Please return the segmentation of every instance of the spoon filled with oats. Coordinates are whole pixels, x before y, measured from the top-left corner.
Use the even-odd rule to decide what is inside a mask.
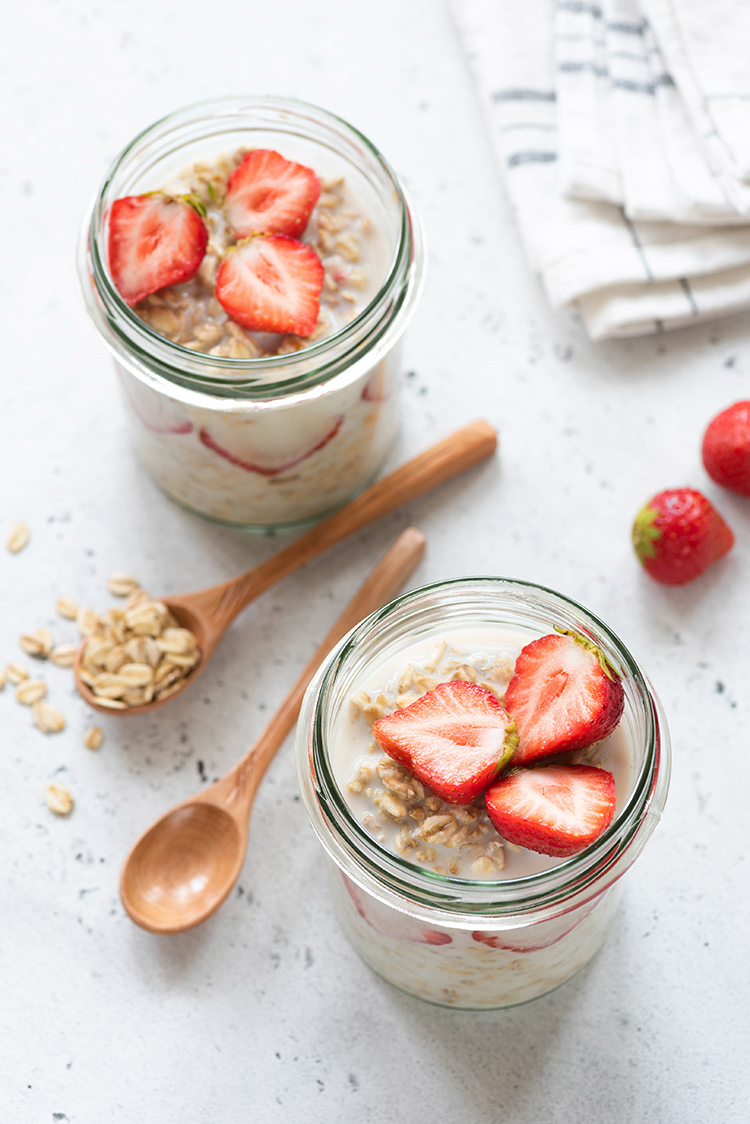
[[[141,927],[154,933],[177,933],[195,927],[215,912],[226,898],[239,875],[245,857],[251,808],[265,771],[297,720],[304,692],[324,658],[341,638],[365,617],[394,597],[424,554],[425,538],[417,529],[407,528],[378,563],[321,643],[261,735],[234,767],[208,788],[178,804],[154,823],[134,844],[121,870],[120,895],[128,915]]]
[[[155,599],[139,589],[131,590],[121,610],[115,607],[102,616],[94,616],[73,664],[77,690],[90,707],[98,711],[113,714],[142,714],[162,705],[192,683],[205,666],[232,620],[252,601],[271,586],[341,540],[490,456],[496,450],[497,433],[486,421],[478,420],[460,429],[390,473],[272,557],[243,574],[205,590]]]

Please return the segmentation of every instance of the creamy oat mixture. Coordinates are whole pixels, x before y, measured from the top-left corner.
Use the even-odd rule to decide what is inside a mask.
[[[156,331],[180,345],[215,356],[246,359],[292,353],[330,335],[351,321],[375,295],[380,280],[374,261],[372,224],[352,195],[343,176],[322,182],[321,196],[300,239],[316,252],[325,268],[318,323],[311,337],[247,331],[230,319],[215,296],[215,276],[226,250],[236,242],[227,225],[222,205],[229,177],[250,149],[242,147],[232,154],[220,156],[214,161],[193,164],[162,190],[171,195],[193,195],[203,204],[210,241],[198,273],[191,281],[162,289],[137,304],[133,310]]]
[[[408,660],[402,655],[395,670],[380,667],[370,677],[369,685],[351,696],[352,720],[336,745],[335,758],[350,805],[367,831],[390,849],[418,865],[441,874],[481,880],[520,877],[558,865],[561,859],[532,852],[503,840],[489,820],[482,796],[469,806],[450,805],[428,790],[400,764],[386,755],[368,730],[378,718],[408,705],[441,682],[459,679],[477,683],[501,701],[514,670],[516,654],[532,637],[527,634],[502,634],[489,630],[483,635],[474,629],[471,636],[443,639],[438,644],[414,651]],[[569,757],[573,761],[597,765],[615,774],[619,807],[630,787],[631,753],[623,724],[605,741]]]

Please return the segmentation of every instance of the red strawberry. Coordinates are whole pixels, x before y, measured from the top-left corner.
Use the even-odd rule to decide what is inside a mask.
[[[228,315],[245,329],[310,336],[318,320],[320,294],[324,278],[323,265],[315,252],[305,244],[286,235],[256,235],[240,242],[228,251],[218,270],[216,278],[216,296]]]
[[[482,792],[510,758],[517,743],[515,724],[494,696],[478,685],[462,681],[453,681],[440,684],[408,706],[378,720],[373,726],[373,733],[384,751],[407,768],[435,794],[451,804],[469,804]]]
[[[563,857],[577,853],[595,841],[613,820],[616,802],[615,783],[611,773],[588,765],[549,765],[536,768],[513,771],[492,785],[485,794],[486,807],[490,819],[501,836],[509,842],[539,853]]]
[[[745,496],[750,496],[750,401],[738,401],[716,416],[709,424],[704,435],[702,446],[702,459],[708,475],[717,483]]]
[[[734,543],[734,535],[728,525],[706,497],[698,491],[690,488],[679,488],[661,492],[652,498],[639,512],[635,519],[632,532],[633,545],[639,560],[652,578],[666,585],[679,585],[692,581],[730,550]]]
[[[109,267],[116,288],[127,304],[133,305],[159,289],[190,280],[197,273],[204,256],[208,240],[208,231],[201,217],[188,201],[155,192],[143,195],[126,197],[116,200],[112,205],[109,218]]]
[[[304,230],[321,192],[320,180],[311,168],[285,160],[276,150],[257,149],[246,154],[238,167],[229,177],[224,205],[229,223],[236,237],[243,238],[255,233],[275,233],[298,237]]]
[[[202,444],[241,469],[268,477],[276,476],[293,468],[329,443],[335,437],[344,421],[344,415],[339,415],[330,424],[324,435],[318,439],[314,439],[312,444],[304,448],[302,452],[288,453],[282,452],[280,457],[269,458],[268,453],[258,455],[254,461],[241,457],[219,444],[206,428],[201,428],[197,434]]]
[[[513,758],[513,765],[527,764],[552,755],[585,748],[608,736],[619,722],[624,707],[624,693],[621,681],[598,647],[582,636],[574,633],[556,633],[541,637],[525,646],[518,655],[513,675],[505,694],[505,707],[516,721],[520,744]]]

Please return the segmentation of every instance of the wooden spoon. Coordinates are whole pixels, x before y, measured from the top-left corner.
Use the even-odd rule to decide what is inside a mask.
[[[257,741],[226,775],[203,791],[177,805],[158,820],[138,839],[124,862],[120,883],[120,895],[128,915],[141,927],[154,933],[177,933],[196,926],[214,913],[226,898],[238,876],[245,857],[250,810],[264,772],[296,721],[307,685],[330,650],[360,620],[393,597],[424,554],[425,538],[418,530],[409,528],[398,538],[340,616]]]
[[[195,680],[207,663],[223,634],[236,616],[255,598],[281,579],[344,538],[490,456],[497,447],[497,433],[486,421],[478,420],[460,429],[381,479],[354,500],[314,527],[277,554],[238,577],[201,591],[161,598],[181,625],[195,633],[201,653],[201,661],[182,682],[181,689],[163,699],[120,710],[108,708],[80,678],[83,645],[79,650],[73,667],[77,690],[90,707],[108,715],[144,714],[169,701]]]

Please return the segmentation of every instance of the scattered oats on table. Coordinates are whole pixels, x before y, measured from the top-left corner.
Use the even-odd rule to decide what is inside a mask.
[[[77,645],[69,644],[61,644],[54,647],[49,656],[50,663],[63,668],[70,668],[73,666],[78,649]]]
[[[32,704],[32,712],[34,725],[44,733],[53,733],[60,732],[64,729],[66,724],[64,715],[58,709],[43,701],[38,701]]]
[[[99,727],[95,726],[87,729],[84,735],[84,743],[85,747],[91,750],[98,750],[101,746],[103,742],[103,732]]]
[[[27,525],[22,522],[16,522],[11,525],[6,542],[7,548],[10,552],[15,554],[20,552],[28,543],[30,539],[30,531]]]
[[[136,590],[140,588],[140,583],[138,579],[127,573],[119,572],[110,576],[107,582],[107,590],[114,596],[123,598],[127,597]]]
[[[36,680],[26,679],[19,684],[16,690],[16,698],[18,702],[28,707],[46,697],[47,691],[46,683],[42,680]]]
[[[21,648],[29,655],[35,658],[44,659],[48,658],[54,646],[54,641],[51,633],[46,629],[40,628],[28,633],[24,633],[19,640]]]
[[[19,664],[15,663],[7,663],[5,670],[5,676],[10,684],[17,685],[29,677],[29,673],[26,668]]]
[[[91,608],[80,608],[77,614],[76,621],[79,632],[82,636],[86,636],[99,626],[99,616]]]
[[[47,805],[51,811],[58,815],[63,816],[68,815],[73,809],[74,805],[74,801],[72,796],[68,789],[56,784],[49,784],[45,790],[45,798]]]
[[[65,619],[72,620],[76,620],[79,611],[79,607],[77,603],[72,597],[62,596],[56,601],[56,609],[59,615]]]

